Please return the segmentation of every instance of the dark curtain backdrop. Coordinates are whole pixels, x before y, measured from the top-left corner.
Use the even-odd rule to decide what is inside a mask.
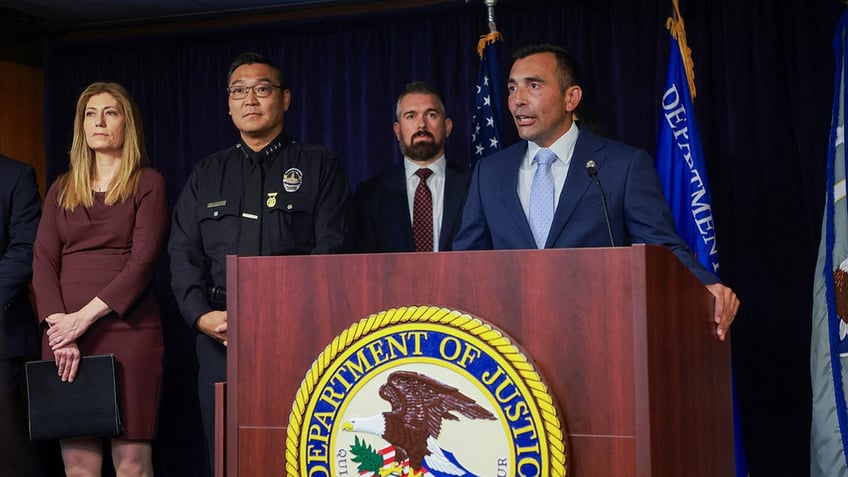
[[[741,296],[742,307],[732,330],[732,346],[749,469],[752,476],[799,476],[808,474],[810,403],[809,353],[812,282],[824,195],[824,173],[833,89],[832,33],[843,7],[838,1],[717,0],[709,2],[681,1],[694,60],[698,95],[695,104],[713,195],[723,279]],[[473,95],[477,70],[476,41],[488,29],[483,1],[455,1],[439,6],[342,17],[232,27],[224,29],[79,40],[52,37],[45,44],[47,182],[66,170],[76,96],[93,80],[114,80],[126,85],[142,108],[152,165],[165,174],[173,204],[195,162],[238,139],[228,114],[224,89],[226,69],[234,56],[246,50],[261,51],[279,62],[289,77],[294,102],[286,117],[287,132],[303,141],[325,145],[341,158],[352,186],[401,160],[392,131],[396,96],[407,81],[426,80],[442,92],[455,127],[448,146],[448,159],[467,162]],[[504,78],[509,70],[508,48],[533,38],[563,43],[583,62],[585,99],[606,134],[654,152],[669,44],[664,24],[671,11],[670,1],[594,0],[501,0],[496,10],[498,27],[505,39],[501,62]],[[156,454],[157,476],[192,476],[199,461],[199,423],[195,406],[193,338],[172,307],[166,266],[156,282],[163,300],[167,350],[166,376]],[[510,118],[504,117],[506,144],[517,140]]]

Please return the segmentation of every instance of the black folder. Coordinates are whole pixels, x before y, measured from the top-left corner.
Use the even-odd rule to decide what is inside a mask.
[[[122,433],[122,428],[117,395],[117,376],[114,354],[83,357],[80,362],[77,375],[73,382],[63,382],[58,374],[58,370],[54,360],[27,362],[26,367],[26,376],[28,400],[29,434],[32,441],[81,437],[92,437],[115,436]]]

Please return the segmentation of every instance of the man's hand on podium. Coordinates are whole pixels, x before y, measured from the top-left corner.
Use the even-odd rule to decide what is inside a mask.
[[[739,308],[740,302],[734,291],[721,283],[715,283],[705,286],[715,296],[715,314],[716,332],[719,339],[724,341],[730,326],[734,319]]]

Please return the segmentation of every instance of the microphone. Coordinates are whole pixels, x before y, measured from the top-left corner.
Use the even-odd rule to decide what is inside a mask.
[[[604,215],[609,236],[610,245],[615,248],[615,244],[612,231],[604,190],[598,177],[595,160],[588,160],[585,165],[588,174],[598,186],[601,194],[601,199],[603,207]]]

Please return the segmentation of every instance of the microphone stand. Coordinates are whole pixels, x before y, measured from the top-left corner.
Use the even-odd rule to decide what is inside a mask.
[[[611,246],[615,248],[615,244],[612,231],[604,190],[598,176],[595,162],[591,160],[586,163],[586,169],[588,174],[597,185],[600,191],[605,220]]]

